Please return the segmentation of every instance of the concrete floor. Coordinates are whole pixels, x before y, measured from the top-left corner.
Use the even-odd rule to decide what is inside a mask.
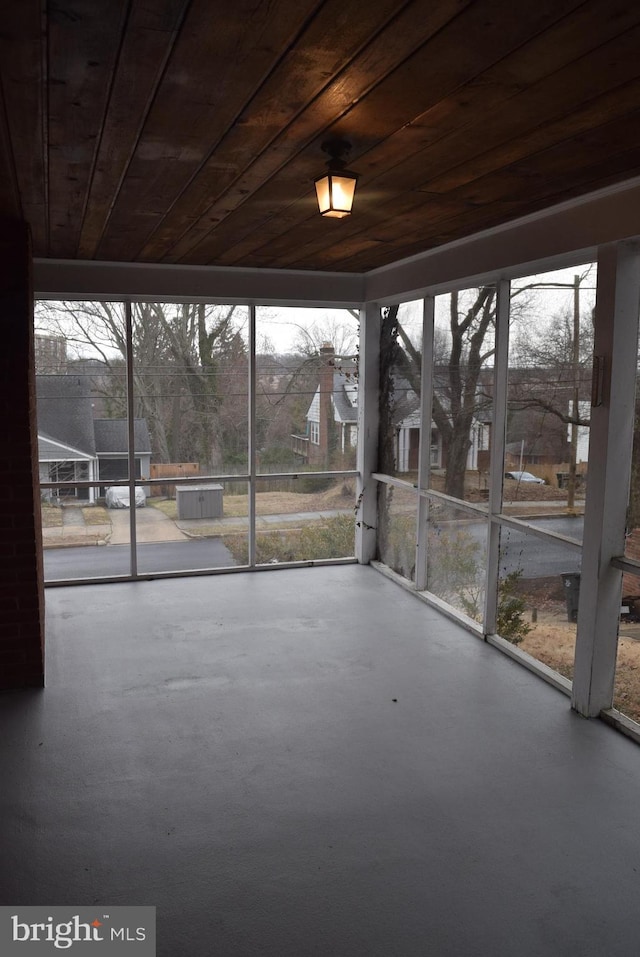
[[[640,748],[598,721],[587,722],[570,712],[568,698],[366,567],[345,566],[60,589],[48,591],[48,689],[0,696],[2,784],[0,814],[0,904],[148,904],[157,906],[158,954],[164,957],[522,957],[631,957],[640,945]]]

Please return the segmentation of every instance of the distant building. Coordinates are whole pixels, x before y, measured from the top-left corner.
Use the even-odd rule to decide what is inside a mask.
[[[37,375],[62,374],[66,372],[68,360],[67,353],[67,342],[63,337],[36,335],[34,339],[35,366]]]

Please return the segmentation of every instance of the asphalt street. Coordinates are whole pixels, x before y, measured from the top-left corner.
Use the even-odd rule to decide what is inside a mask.
[[[521,569],[524,579],[547,577],[580,571],[581,556],[579,552],[561,544],[507,528],[503,528],[501,534],[500,571],[509,572]],[[565,517],[538,519],[533,523],[543,528],[581,541],[583,533],[583,517]],[[483,531],[483,536],[486,541],[486,535]]]
[[[143,574],[162,572],[196,570],[231,566],[235,564],[233,557],[218,537],[194,540],[140,544],[137,549],[138,573]],[[46,581],[130,575],[130,546],[117,544],[99,547],[87,546],[48,549],[44,550],[44,568]]]
[[[504,528],[501,537],[501,573],[521,569],[524,578],[538,578],[580,571],[580,554],[560,544],[543,540],[535,536]],[[235,562],[231,554],[217,537],[210,538],[139,544],[137,550],[138,572],[142,574],[206,569],[233,566]],[[130,571],[130,552],[128,544],[113,544],[104,546],[88,546],[46,549],[44,553],[45,578],[49,581],[128,575]],[[535,520],[537,524],[546,529],[581,540],[583,527],[583,517],[559,517]],[[465,527],[484,546],[486,542],[486,526],[473,523]]]

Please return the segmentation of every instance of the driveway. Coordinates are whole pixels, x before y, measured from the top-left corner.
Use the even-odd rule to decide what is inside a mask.
[[[153,507],[136,508],[136,539],[138,543],[146,543],[180,541],[188,540],[188,536],[179,529],[174,522],[158,509]],[[112,533],[109,541],[110,545],[130,543],[130,514],[129,509],[109,509],[108,513],[112,524]]]

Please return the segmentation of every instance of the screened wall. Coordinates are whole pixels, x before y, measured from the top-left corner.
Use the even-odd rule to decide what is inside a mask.
[[[151,301],[42,301],[36,304],[36,388],[45,574],[48,582],[148,576],[335,560],[354,560],[358,394],[357,381],[358,312],[353,310]]]
[[[635,645],[640,619],[638,549],[635,525],[637,402],[630,415],[623,390],[637,381],[636,342],[638,316],[637,275],[630,282],[625,348],[612,349],[613,312],[607,312],[606,283],[621,282],[614,269],[600,288],[601,312],[597,311],[598,265],[593,261],[558,270],[441,291],[425,298],[383,306],[379,311],[378,455],[376,472],[377,530],[376,558],[380,568],[484,637],[573,696],[574,705],[594,713],[604,712],[619,725],[640,715],[640,681],[636,680]],[[585,548],[585,531],[592,541],[610,538],[610,559]],[[614,467],[603,437],[613,434],[620,447]],[[596,703],[594,683],[585,671],[594,664],[601,680]],[[620,712],[611,711],[616,643],[615,704]],[[590,438],[593,418],[599,423],[600,440]],[[628,493],[629,503],[624,550],[625,505]],[[633,365],[627,354],[630,341],[634,346]],[[623,585],[615,567],[626,569]],[[605,528],[602,521],[608,513],[613,523]]]
[[[365,281],[361,303],[341,308],[286,305],[241,303],[117,299],[69,303],[51,296],[38,307],[36,348],[39,383],[39,449],[47,581],[51,583],[210,572],[331,561],[368,561],[572,695],[573,706],[583,714],[604,714],[623,727],[637,707],[615,654],[627,649],[640,569],[626,517],[635,515],[635,401],[640,266],[636,244],[620,242],[599,247],[597,262],[566,257],[534,272],[513,265],[464,282],[468,260],[452,251],[448,268],[456,280],[430,283],[413,262]],[[71,395],[88,410],[94,432],[55,434],[56,415]],[[512,256],[501,240],[492,251],[493,259]],[[400,292],[374,300],[375,292],[396,284]],[[401,296],[400,289],[422,285],[422,292]]]

